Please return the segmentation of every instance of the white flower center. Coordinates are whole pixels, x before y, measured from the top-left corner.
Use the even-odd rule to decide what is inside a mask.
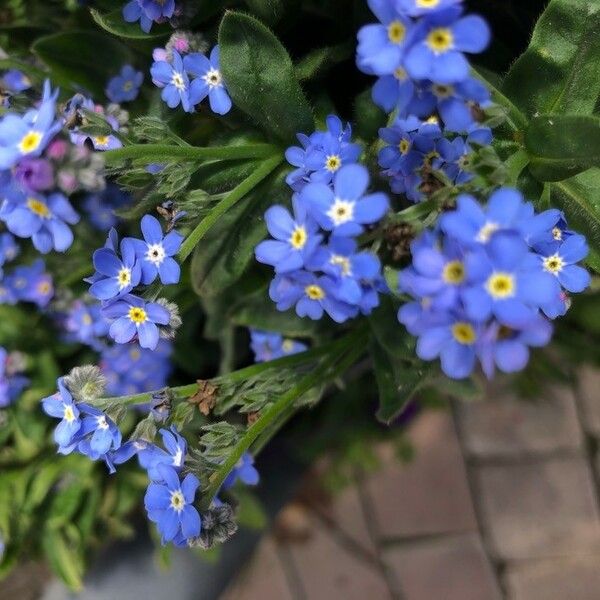
[[[220,86],[222,83],[222,77],[220,71],[216,69],[209,69],[203,77],[204,80],[211,88]]]
[[[148,249],[146,253],[146,259],[152,263],[157,266],[162,263],[166,255],[163,245],[160,242],[155,244],[149,244]]]
[[[352,220],[353,218],[355,202],[341,199],[340,198],[336,198],[326,214],[330,217],[335,226],[338,226]]]
[[[180,490],[171,491],[170,507],[178,513],[182,511],[185,506],[185,498]]]
[[[178,72],[174,72],[172,75],[171,83],[180,91],[184,91],[186,88],[185,82],[182,74]]]
[[[102,430],[106,430],[110,427],[109,426],[104,415],[96,417],[97,423],[97,428]]]
[[[172,462],[173,466],[179,467],[182,466],[183,462],[183,454],[181,448],[178,448],[177,451],[173,457],[173,458]]]

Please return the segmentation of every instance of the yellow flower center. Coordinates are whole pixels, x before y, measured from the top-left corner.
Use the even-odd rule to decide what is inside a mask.
[[[556,275],[562,270],[564,266],[564,262],[561,256],[557,254],[553,255],[545,258],[543,262],[544,269],[552,274]]]
[[[515,292],[516,284],[514,278],[511,274],[500,272],[496,272],[489,277],[486,283],[486,288],[489,294],[495,299],[504,299],[513,296]]]
[[[312,284],[305,287],[305,292],[309,299],[314,300],[320,300],[325,298],[325,293],[323,289],[319,286],[315,284]]]
[[[342,162],[340,157],[337,155],[330,155],[326,157],[326,161],[325,166],[328,171],[333,172],[337,171],[341,166]]]
[[[131,281],[131,273],[130,269],[124,267],[118,272],[117,277],[118,282],[121,289],[127,286]]]
[[[51,290],[51,284],[47,281],[42,281],[37,285],[37,289],[40,294],[45,295],[49,294]]]
[[[437,7],[440,1],[441,0],[416,0],[416,5],[418,8],[431,9]]]
[[[294,249],[299,250],[303,248],[307,242],[308,236],[305,228],[301,226],[296,226],[290,237],[289,242]]]
[[[71,406],[65,406],[64,410],[63,419],[69,423],[74,422],[75,418],[74,412]]]
[[[97,136],[93,138],[94,144],[97,146],[107,146],[109,142],[109,136],[103,135],[101,136]]]
[[[461,344],[466,345],[472,345],[476,340],[476,334],[474,329],[469,323],[463,322],[456,322],[452,327],[452,334],[455,340]]]
[[[558,227],[554,227],[552,230],[552,235],[554,240],[559,241],[563,240],[562,239],[562,230]]]
[[[447,28],[436,28],[431,31],[427,37],[426,43],[433,52],[437,54],[443,53],[449,50],[453,47],[453,35],[451,30]]]
[[[410,141],[406,140],[407,139],[402,139],[399,144],[398,146],[399,150],[403,155],[407,154],[410,149],[411,146]]]
[[[293,349],[294,348],[294,344],[293,340],[288,339],[284,339],[282,343],[282,349],[286,354],[290,353]]]
[[[171,491],[171,497],[170,504],[173,509],[177,512],[181,512],[185,506],[185,500],[181,490]]]
[[[86,314],[83,315],[82,320],[83,324],[86,326],[88,326],[92,324],[92,319],[90,315],[86,313]]]
[[[449,284],[457,285],[461,284],[464,280],[465,276],[465,271],[463,263],[460,261],[456,260],[448,262],[445,266],[443,270],[442,277],[445,282]]]
[[[347,257],[339,255],[332,255],[329,262],[333,265],[340,266],[341,270],[343,276],[348,276],[351,272],[351,265],[350,261]]]
[[[131,360],[136,361],[140,359],[141,355],[141,353],[139,349],[131,349],[129,353]]]
[[[47,219],[51,218],[51,212],[48,208],[46,204],[42,201],[32,197],[27,199],[27,206],[31,212],[42,218]]]
[[[131,81],[126,81],[123,85],[122,87],[123,91],[127,92],[133,89],[133,82]]]
[[[429,124],[433,124],[435,125],[439,124],[439,119],[436,115],[432,115],[426,119],[425,123]]]
[[[395,44],[401,44],[405,37],[406,33],[406,29],[402,22],[397,20],[391,22],[388,26],[388,35],[389,41]]]
[[[479,231],[476,237],[476,240],[482,243],[487,243],[490,239],[493,233],[499,229],[499,225],[495,223],[491,222],[486,222]]]
[[[436,84],[432,86],[432,90],[435,96],[439,98],[444,99],[450,97],[454,92],[453,86],[449,85]]]
[[[143,324],[147,319],[147,315],[145,310],[139,307],[131,307],[129,310],[129,317],[131,321],[137,324]]]
[[[40,145],[41,141],[43,137],[42,133],[35,131],[28,131],[17,146],[22,154],[30,153],[36,150]]]
[[[403,81],[407,79],[408,75],[405,69],[401,67],[399,67],[395,69],[393,74],[396,79],[400,81]]]

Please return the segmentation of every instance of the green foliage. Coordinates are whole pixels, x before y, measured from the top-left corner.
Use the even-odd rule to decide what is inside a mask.
[[[131,54],[128,48],[113,38],[94,31],[75,31],[71,30],[42,37],[36,40],[32,46],[33,51],[50,69],[53,82],[71,90],[78,86],[90,91],[98,98],[104,97],[104,88],[109,77],[114,76],[119,69],[118,65],[122,65],[131,61]]]
[[[235,12],[229,12],[224,16],[219,31],[219,41],[221,57],[221,67],[227,87],[235,105],[246,113],[271,136],[286,144],[294,141],[296,133],[304,131],[310,132],[314,126],[313,118],[310,107],[295,75],[292,62],[286,50],[270,30],[253,17]]]
[[[122,14],[122,7],[106,13],[102,13],[94,8],[90,8],[90,13],[94,21],[103,29],[109,33],[123,38],[136,39],[145,39],[165,37],[171,34],[171,28],[167,25],[154,25],[151,32],[146,33],[140,28],[139,23],[129,23],[124,20]]]

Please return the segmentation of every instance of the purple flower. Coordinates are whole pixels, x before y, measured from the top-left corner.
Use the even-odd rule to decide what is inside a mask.
[[[44,191],[54,187],[54,171],[52,165],[48,160],[41,158],[25,157],[16,166],[13,173],[15,181],[17,181],[21,187],[34,192]]]
[[[158,345],[159,337],[159,330],[157,325],[168,325],[170,317],[169,311],[159,304],[145,301],[133,295],[127,295],[102,309],[104,316],[113,321],[109,330],[109,336],[118,343],[127,343],[137,337],[142,348],[154,349]]]

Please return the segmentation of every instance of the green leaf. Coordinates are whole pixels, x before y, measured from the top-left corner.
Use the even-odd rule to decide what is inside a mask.
[[[349,57],[352,53],[354,48],[354,44],[347,42],[335,45],[316,49],[311,51],[298,62],[295,68],[296,76],[300,81],[308,80],[324,74],[331,67]]]
[[[243,489],[236,489],[236,495],[240,502],[237,514],[237,520],[239,525],[245,527],[256,530],[262,530],[268,525],[268,517],[261,503],[253,493]]]
[[[371,97],[371,90],[369,89],[357,95],[354,103],[353,112],[356,134],[366,140],[371,140],[378,137],[378,129],[386,126],[386,122],[388,117],[385,112],[374,104]]]
[[[66,539],[60,532],[46,530],[42,536],[42,544],[45,555],[55,573],[60,577],[71,590],[78,591],[82,589],[83,564],[79,555],[70,546]]]
[[[138,39],[145,39],[165,37],[172,33],[172,29],[167,25],[161,25],[153,24],[153,30],[146,34],[141,28],[138,22],[132,23],[126,22],[123,18],[121,8],[102,14],[97,9],[90,8],[90,13],[94,21],[102,28],[106,31],[112,34],[123,38]]]
[[[525,145],[530,157],[530,163],[529,167],[533,175],[541,181],[558,181],[566,179],[593,166],[600,166],[600,118],[593,116],[571,115],[542,115],[531,120],[525,135]]]
[[[98,98],[104,97],[104,88],[108,79],[115,74],[116,66],[130,62],[131,58],[129,50],[115,39],[101,33],[92,31],[72,31],[58,33],[39,38],[32,47],[33,52],[51,69],[53,81],[64,87],[71,88],[81,87],[90,91]]]
[[[529,47],[518,59],[508,73],[501,90],[521,109],[530,116],[542,113],[567,112],[592,115],[600,93],[600,70],[598,66],[600,59],[600,4],[594,0],[551,0],[535,27]]]
[[[289,191],[281,177],[274,182],[268,180],[254,190],[241,202],[229,209],[215,224],[196,247],[192,258],[191,269],[191,279],[194,290],[199,296],[215,296],[235,283],[254,259],[254,248],[267,234],[263,216],[264,212],[269,206],[278,202],[284,202]]]
[[[297,132],[311,132],[314,128],[314,121],[310,107],[295,75],[292,62],[286,50],[270,30],[253,17],[235,12],[227,12],[223,18],[219,32],[219,39],[221,68],[228,90],[232,97],[235,106],[245,112],[258,124],[269,133],[287,144],[293,142]]]
[[[569,225],[574,229],[586,235],[590,244],[598,251],[600,247],[600,169],[595,167],[570,179],[550,184],[550,192],[553,205],[563,210],[569,220]]]
[[[285,10],[285,0],[245,0],[246,4],[253,13],[261,19],[271,25],[277,22],[282,16]]]
[[[507,172],[507,185],[516,186],[521,174],[528,164],[530,159],[526,151],[522,149],[520,149],[508,157],[504,162]]]

